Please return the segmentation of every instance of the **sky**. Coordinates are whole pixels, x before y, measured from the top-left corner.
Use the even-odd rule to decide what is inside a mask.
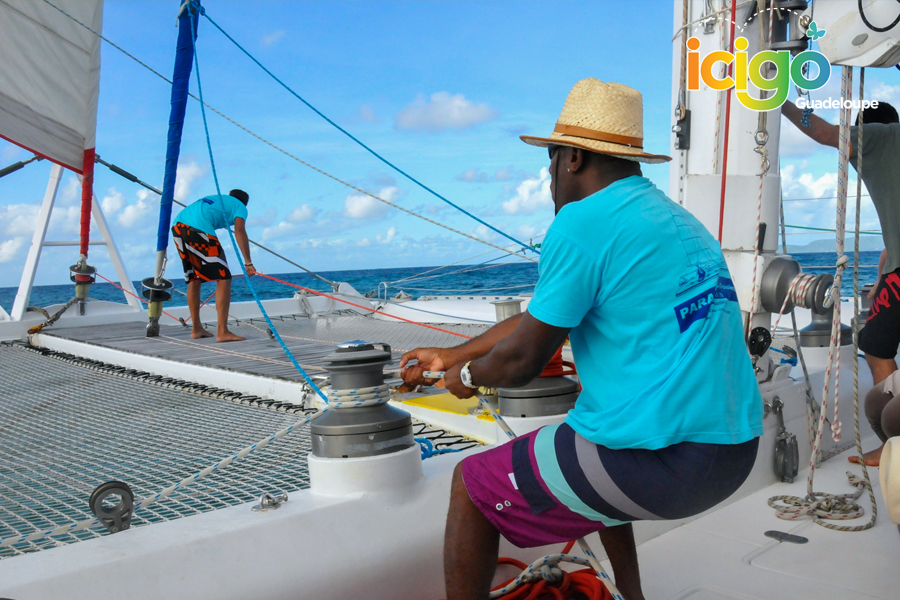
[[[210,17],[297,93],[386,158],[444,196],[516,238],[536,241],[552,222],[547,152],[520,142],[518,135],[549,135],[572,84],[586,76],[627,84],[643,93],[645,146],[652,153],[672,154],[670,124],[673,4],[663,0],[567,2],[386,2],[248,2],[211,0],[203,3]],[[250,237],[316,271],[441,265],[481,254],[490,248],[382,204],[315,171],[264,144],[214,114],[207,115],[218,176],[224,192],[237,187],[250,193],[248,229]],[[244,126],[293,155],[342,180],[451,227],[503,246],[508,241],[432,196],[354,144],[272,80],[205,19],[200,22],[198,52],[205,100]],[[161,188],[170,97],[169,85],[110,46],[103,46],[96,150],[102,158]],[[785,204],[788,224],[833,228],[837,152],[816,146],[787,123],[782,136],[781,169],[785,199],[821,198]],[[159,197],[97,165],[95,190],[132,280],[152,275]],[[178,1],[105,1],[104,35],[155,69],[171,77],[177,31],[174,27]],[[0,180],[0,286],[17,286],[50,170],[48,162],[38,162]],[[188,203],[215,191],[198,103],[189,101],[175,198]],[[77,239],[79,192],[74,175],[64,174],[48,240]],[[48,248],[44,252],[36,284],[64,283],[77,256],[75,248]],[[867,97],[900,101],[900,72],[869,69]],[[264,272],[290,272],[293,268],[257,249],[252,262]],[[0,167],[31,156],[0,139]],[[665,191],[668,187],[668,165],[646,165],[643,173]],[[90,261],[103,275],[113,273],[105,250],[93,246]],[[862,228],[879,229],[872,204],[864,200]],[[815,97],[839,96],[836,75]],[[167,277],[182,275],[172,244]],[[796,235],[788,243],[802,244],[822,236]],[[836,111],[818,111],[819,115],[836,122]]]

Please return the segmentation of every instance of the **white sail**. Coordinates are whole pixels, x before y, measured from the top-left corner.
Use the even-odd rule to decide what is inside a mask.
[[[101,33],[103,0],[53,0],[53,6],[46,2],[34,0],[0,0],[0,124],[0,136],[18,145],[81,174],[88,152],[92,163],[95,140],[100,71],[100,38],[54,8],[58,7],[97,33]]]

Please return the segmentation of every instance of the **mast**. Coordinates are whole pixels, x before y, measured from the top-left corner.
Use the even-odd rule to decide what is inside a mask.
[[[698,67],[711,52],[729,51],[732,47],[731,31],[748,42],[747,54],[750,58],[768,44],[769,9],[744,24],[748,9],[755,9],[756,5],[739,8],[734,28],[730,11],[733,1],[675,0],[675,33],[688,23],[687,31],[673,40],[673,105],[672,122],[675,153],[670,175],[670,196],[696,216],[719,241],[733,279],[747,329],[770,326],[771,316],[754,298],[762,273],[777,254],[781,183],[779,164],[780,108],[765,112],[756,112],[738,103],[734,90],[714,90],[701,81],[697,90],[688,90],[689,57]],[[788,20],[775,14],[772,25],[772,43],[785,42]],[[717,80],[734,75],[734,62],[726,71],[724,62],[716,62],[712,70]],[[692,37],[700,41],[695,57],[690,57],[686,43]],[[756,98],[760,98],[760,90],[750,83],[747,92]],[[684,119],[679,119],[682,108],[686,111]]]
[[[144,296],[149,300],[148,309],[149,322],[147,328],[147,337],[156,337],[159,332],[159,320],[164,302],[171,299],[172,283],[164,278],[167,258],[167,250],[178,163],[191,74],[194,58],[194,44],[199,23],[197,16],[202,9],[198,0],[189,0],[182,4],[178,17],[178,31],[171,97],[171,103],[163,186],[161,197],[157,237],[157,249],[155,271],[155,276],[142,281]]]

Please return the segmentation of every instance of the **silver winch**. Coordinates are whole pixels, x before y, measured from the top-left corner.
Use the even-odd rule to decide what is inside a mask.
[[[564,376],[538,377],[524,386],[513,388],[500,388],[498,391],[500,415],[507,417],[540,417],[564,414],[574,407],[579,393],[579,386],[576,381]]]
[[[763,275],[760,287],[760,299],[764,309],[773,313],[789,312],[796,306],[810,309],[812,323],[800,330],[800,345],[804,347],[826,347],[830,345],[831,332],[834,309],[833,304],[825,304],[834,282],[834,277],[828,273],[815,276],[806,273],[801,276],[807,279],[802,286],[797,285],[803,271],[797,261],[784,257],[776,257],[770,263]],[[840,346],[852,344],[852,329],[841,324]]]
[[[324,358],[330,376],[332,393],[330,399],[331,408],[311,424],[312,444],[312,455],[323,458],[354,458],[392,453],[414,446],[411,418],[408,413],[391,406],[385,402],[374,405],[355,406],[352,399],[337,398],[335,393],[349,393],[353,390],[371,390],[375,388],[383,388],[386,395],[383,369],[391,360],[391,347],[387,344],[357,340],[340,344],[335,352]]]

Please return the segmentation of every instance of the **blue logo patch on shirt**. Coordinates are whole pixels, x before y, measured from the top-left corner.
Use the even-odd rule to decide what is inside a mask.
[[[707,317],[712,307],[723,304],[728,301],[737,302],[737,296],[732,280],[724,277],[719,277],[716,286],[698,294],[678,305],[674,308],[681,334],[685,331],[695,322]]]

